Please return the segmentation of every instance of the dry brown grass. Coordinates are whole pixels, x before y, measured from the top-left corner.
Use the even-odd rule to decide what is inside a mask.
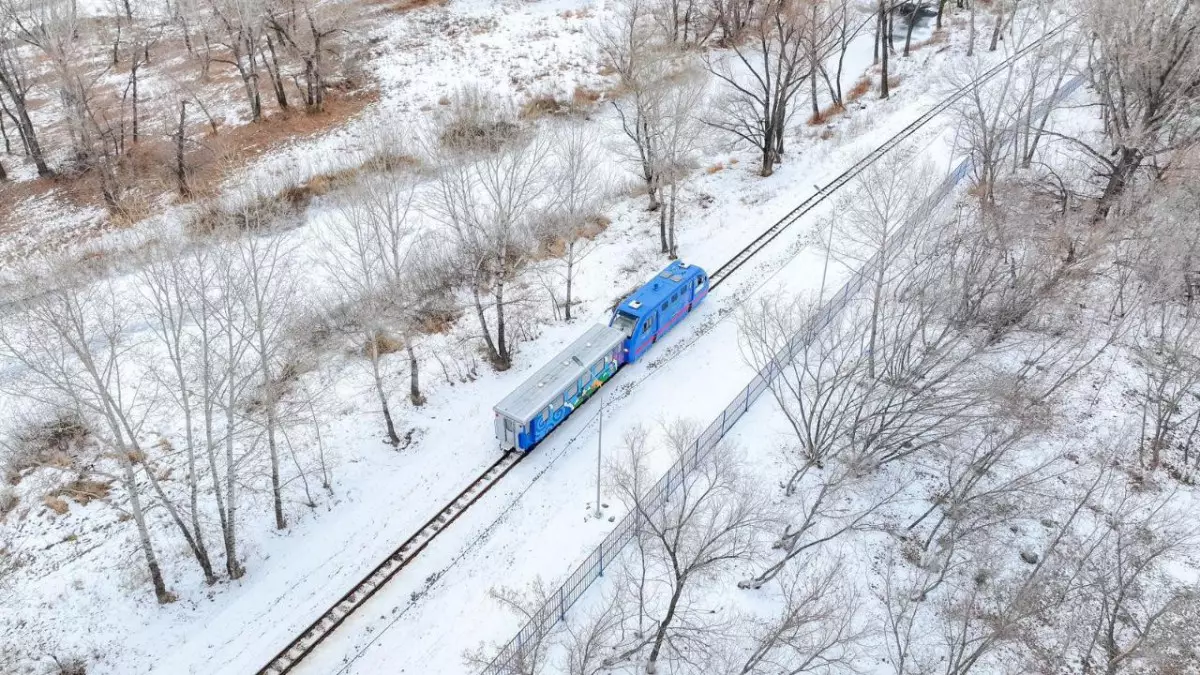
[[[370,359],[372,348],[377,349],[380,356],[399,352],[405,348],[404,343],[400,340],[382,331],[378,331],[372,340],[365,340],[361,348],[361,355]]]
[[[845,99],[852,102],[861,98],[869,92],[872,86],[872,78],[868,75],[863,75],[845,95]]]
[[[89,441],[90,433],[84,423],[69,413],[61,412],[53,415],[44,421],[35,423],[17,431],[13,436],[12,446],[5,459],[4,471],[7,482],[15,485],[19,482],[23,471],[39,467],[73,468],[79,463],[83,447]]]
[[[520,119],[527,120],[553,115],[565,116],[570,115],[586,115],[594,109],[598,101],[603,97],[604,93],[587,87],[577,86],[568,100],[558,99],[548,94],[539,95],[531,98],[522,105],[519,112]]]
[[[412,11],[423,8],[434,6],[442,6],[448,4],[448,0],[400,0],[396,2],[392,2],[389,0],[383,0],[389,4],[385,4],[385,10],[394,13],[403,13]]]
[[[549,94],[543,94],[532,98],[528,100],[521,106],[519,114],[520,119],[528,120],[535,119],[550,115],[563,114],[569,110],[569,106],[559,101]]]
[[[811,126],[815,126],[823,124],[833,118],[844,113],[846,109],[842,105],[834,103],[822,109],[816,114],[809,117],[807,124]]]
[[[216,135],[206,121],[194,122],[191,132],[197,146],[186,155],[192,198],[216,196],[225,181],[261,155],[286,143],[320,134],[345,123],[379,98],[376,90],[347,93],[332,91],[327,95],[325,110],[313,113],[297,109],[271,114],[259,122],[226,129],[218,127]],[[123,191],[117,208],[109,213],[105,229],[129,227],[149,216],[162,196],[176,194],[174,153],[169,140],[147,138],[129,146],[119,168]],[[30,198],[52,197],[78,208],[106,208],[101,195],[99,176],[94,171],[64,172],[57,177],[34,180],[5,186],[6,199],[0,199],[0,235],[20,232],[24,226],[19,205]],[[303,201],[322,189],[321,185],[307,185],[295,194],[284,196],[294,201]],[[93,233],[81,233],[77,237],[80,241]]]
[[[583,86],[576,86],[573,92],[572,99],[574,105],[580,109],[595,105],[603,96],[602,92]]]
[[[84,506],[94,500],[106,499],[109,495],[111,490],[111,482],[95,480],[84,478],[79,478],[58,489],[49,496],[68,498]]]
[[[65,515],[69,510],[69,506],[66,501],[58,497],[47,495],[42,500],[42,504],[58,515]]]
[[[418,330],[424,334],[438,334],[447,333],[461,316],[461,311],[451,305],[443,307],[432,307],[422,310],[418,318]]]

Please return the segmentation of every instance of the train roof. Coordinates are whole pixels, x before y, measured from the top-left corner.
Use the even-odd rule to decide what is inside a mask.
[[[597,323],[526,380],[516,389],[495,406],[495,412],[525,424],[535,417],[566,389],[582,376],[591,365],[620,345],[626,337],[621,330]]]
[[[620,303],[617,309],[633,316],[641,316],[645,311],[658,305],[686,282],[704,273],[703,269],[676,259],[661,272]]]

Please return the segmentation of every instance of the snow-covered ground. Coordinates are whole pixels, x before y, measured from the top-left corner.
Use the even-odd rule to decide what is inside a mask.
[[[13,645],[41,644],[43,652],[87,654],[93,673],[252,673],[494,459],[491,406],[592,321],[604,321],[611,299],[661,268],[653,217],[638,197],[618,196],[605,211],[612,222],[578,272],[579,320],[557,325],[535,312],[530,322],[534,336],[520,345],[515,366],[501,375],[468,365],[476,356],[461,341],[474,330],[469,321],[421,346],[422,353],[441,350],[453,370],[442,377],[436,362],[424,357],[424,408],[398,407],[400,426],[416,430],[414,443],[398,453],[384,443],[367,373],[352,356],[334,354],[304,381],[322,393],[330,418],[321,433],[335,476],[333,494],[317,492],[315,509],[292,493],[287,532],[271,531],[263,494],[249,494],[243,549],[248,576],[208,589],[165,520],[155,522],[170,582],[181,601],[161,608],[150,599],[130,534],[116,510],[98,500],[57,517],[35,504],[15,527],[11,518],[0,523],[0,546],[36,561],[3,581],[5,612],[0,618],[0,637]],[[327,641],[297,671],[305,673],[461,673],[463,651],[482,642],[505,642],[521,624],[487,597],[494,585],[521,586],[538,577],[553,583],[565,577],[622,514],[608,495],[604,519],[593,519],[598,399],[589,402]],[[381,30],[375,64],[384,96],[378,106],[343,128],[266,155],[231,187],[290,183],[351,166],[378,123],[414,128],[465,80],[462,74],[508,95],[570,94],[577,85],[602,85],[583,30],[604,8],[575,0],[508,4],[463,0],[403,15]],[[940,43],[893,62],[903,80],[890,101],[870,100],[822,127],[794,126],[785,163],[768,179],[756,175],[752,154],[727,149],[716,139],[704,147],[697,165],[725,167],[689,180],[681,198],[680,250],[684,259],[712,270],[817,188],[930,107],[947,88],[942,77],[960,54]],[[783,234],[656,347],[650,358],[620,372],[605,390],[604,449],[610,451],[626,429],[680,416],[707,423],[749,381],[752,371],[743,361],[731,312],[747,298],[818,288],[826,262],[814,244],[831,201]],[[776,463],[780,431],[762,404],[740,423],[731,447],[766,476]],[[911,143],[940,168],[954,163],[956,132],[936,122]],[[332,204],[317,199],[293,237],[306,255],[318,255],[321,229],[336,214]],[[847,86],[870,66],[870,38],[858,40],[845,65]],[[601,109],[592,121],[606,138],[615,138],[613,114]],[[289,441],[310,450],[315,442],[311,429],[297,427]],[[165,437],[178,433],[177,421],[162,419],[147,425]],[[833,289],[848,272],[834,265],[827,284]],[[396,385],[403,381],[400,359],[387,368]]]

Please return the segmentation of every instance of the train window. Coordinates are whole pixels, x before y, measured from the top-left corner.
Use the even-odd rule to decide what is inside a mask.
[[[630,315],[623,312],[617,312],[612,325],[620,330],[625,331],[627,335],[631,335],[634,327],[637,321],[636,317]]]
[[[661,307],[661,309],[662,311],[666,311],[668,307],[668,302],[664,301],[664,302]]]

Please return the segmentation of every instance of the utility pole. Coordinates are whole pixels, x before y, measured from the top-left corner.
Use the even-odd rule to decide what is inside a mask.
[[[603,414],[604,406],[604,394],[602,393],[600,402],[599,421],[598,425],[597,460],[596,489],[595,515],[597,519],[601,518],[600,494],[601,488],[601,469],[602,447]]]
[[[828,240],[825,244],[825,254],[818,300],[818,306],[824,302],[824,292],[826,284],[827,274],[831,252],[834,223],[834,219],[831,215],[829,219],[829,235]]]

